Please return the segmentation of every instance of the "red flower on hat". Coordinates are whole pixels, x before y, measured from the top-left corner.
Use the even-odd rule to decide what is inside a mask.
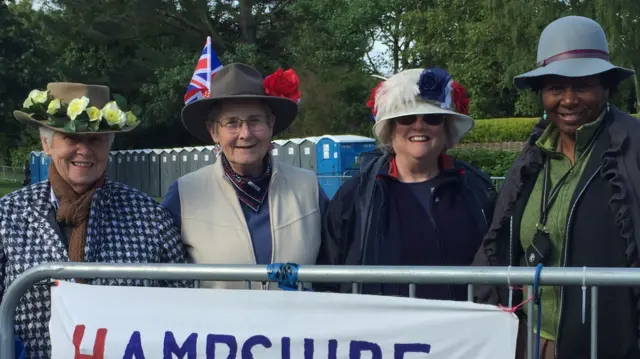
[[[292,100],[298,102],[301,96],[299,89],[299,85],[300,81],[297,75],[293,69],[289,69],[285,71],[280,67],[278,70],[264,79],[263,85],[267,95],[287,98]]]
[[[457,82],[453,81],[451,85],[452,90],[451,94],[452,98],[452,102],[454,105],[457,111],[461,114],[467,115],[469,112],[469,105],[470,101],[467,95],[466,89],[462,85]]]
[[[375,116],[377,114],[377,110],[375,106],[375,100],[376,94],[379,88],[382,86],[383,82],[380,82],[376,87],[372,89],[370,96],[366,104],[367,107],[371,109],[371,113]]]

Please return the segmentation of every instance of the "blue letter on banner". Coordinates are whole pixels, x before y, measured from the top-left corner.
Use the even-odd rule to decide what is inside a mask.
[[[237,342],[234,336],[230,335],[224,335],[210,334],[207,336],[206,355],[207,359],[216,359],[216,343],[225,344],[229,347],[229,354],[226,359],[235,359],[237,354],[238,348]]]
[[[369,342],[363,341],[351,341],[349,355],[349,359],[360,359],[362,351],[370,351],[372,354],[372,359],[382,359],[382,355],[381,348],[377,344]]]
[[[176,343],[174,335],[170,330],[165,333],[163,353],[164,354],[163,359],[173,359],[173,353],[180,359],[184,359],[185,355],[186,355],[188,359],[196,359],[197,357],[196,347],[197,341],[197,333],[192,333],[185,341],[181,348]]]
[[[253,354],[252,356],[251,350],[254,346],[258,345],[262,345],[266,348],[271,348],[272,344],[269,339],[265,336],[260,335],[256,335],[251,337],[247,339],[242,348],[242,359],[254,359]]]
[[[131,336],[128,344],[123,355],[123,359],[133,359],[134,357],[137,359],[145,359],[145,358],[141,343],[141,335],[139,331],[135,331]]]
[[[394,349],[394,359],[404,359],[404,354],[409,353],[424,353],[429,354],[431,346],[428,344],[395,344]]]

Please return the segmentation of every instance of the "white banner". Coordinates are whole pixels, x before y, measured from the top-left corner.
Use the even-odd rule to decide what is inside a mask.
[[[91,286],[59,281],[59,285],[52,288],[52,311],[50,325],[53,359],[89,358],[104,359],[168,359],[175,358],[196,359],[321,359],[358,358],[377,359],[451,359],[455,358],[500,359],[514,359],[518,324],[515,315],[491,306],[462,302],[437,301],[395,297],[304,292],[154,288]]]

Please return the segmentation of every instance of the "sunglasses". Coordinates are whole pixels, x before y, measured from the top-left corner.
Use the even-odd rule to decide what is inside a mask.
[[[396,118],[396,122],[401,125],[406,126],[413,125],[420,116],[423,120],[427,125],[436,126],[441,125],[444,121],[446,115],[434,115],[431,114],[427,115],[410,115]]]

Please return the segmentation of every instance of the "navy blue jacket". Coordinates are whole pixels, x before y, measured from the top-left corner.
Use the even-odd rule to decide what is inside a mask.
[[[381,248],[388,248],[389,239],[384,237],[389,225],[389,180],[379,175],[388,169],[392,158],[391,154],[378,150],[362,156],[360,173],[344,183],[329,204],[323,226],[323,239],[317,264],[344,265],[380,265]],[[448,156],[442,156],[448,164],[444,164],[432,198],[444,198],[446,203],[454,203],[456,208],[447,208],[448,213],[440,213],[436,210],[425,219],[425,223],[432,223],[445,230],[440,232],[443,243],[450,239],[446,237],[450,234],[460,237],[460,230],[468,232],[468,248],[461,248],[460,253],[465,264],[471,264],[475,252],[479,247],[492,219],[496,192],[489,176],[477,169],[461,161],[454,160]],[[471,214],[463,226],[457,226],[455,219],[457,214],[462,211]],[[363,286],[364,293],[381,293],[380,286]],[[317,290],[339,290],[337,286],[318,285]],[[341,285],[341,291],[350,291],[350,284]],[[452,258],[456,265],[460,265],[461,258]],[[446,231],[453,228],[458,232]],[[456,294],[453,299],[461,299]]]

